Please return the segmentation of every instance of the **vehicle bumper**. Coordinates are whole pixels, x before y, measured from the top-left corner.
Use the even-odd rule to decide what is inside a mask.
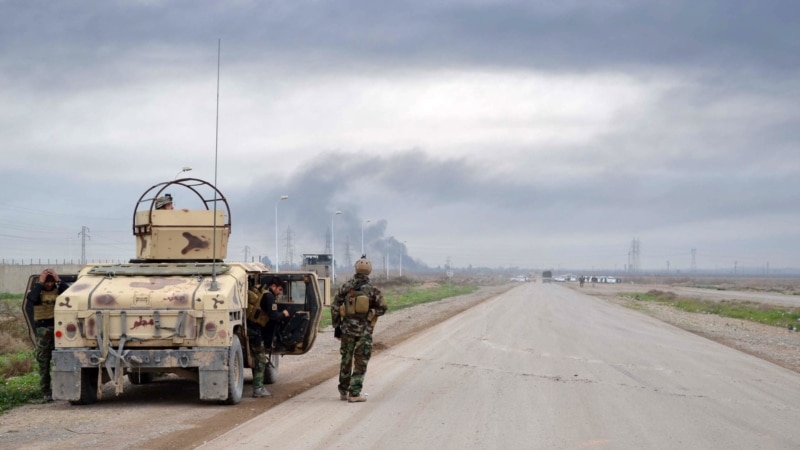
[[[53,351],[53,398],[59,400],[79,400],[81,395],[81,375],[97,376],[96,371],[87,371],[83,369],[92,369],[111,370],[113,374],[118,374],[120,370],[130,372],[139,369],[164,369],[165,373],[173,369],[183,369],[197,371],[200,388],[200,398],[204,400],[225,400],[228,395],[228,348],[213,348],[191,349],[125,349],[120,356],[110,351],[104,361],[100,349],[74,349]]]

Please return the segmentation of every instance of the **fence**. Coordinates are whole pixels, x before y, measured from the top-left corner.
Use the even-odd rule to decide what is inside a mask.
[[[47,268],[53,268],[57,273],[72,274],[76,274],[83,265],[66,263],[56,264],[57,263],[49,264],[10,264],[4,263],[0,265],[0,293],[23,294],[30,275],[37,275]]]

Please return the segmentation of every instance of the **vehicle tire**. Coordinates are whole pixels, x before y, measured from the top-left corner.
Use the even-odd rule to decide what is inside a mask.
[[[242,348],[238,336],[233,335],[228,357],[228,396],[224,403],[231,405],[237,404],[241,401],[244,387],[244,364]]]
[[[279,369],[281,355],[274,353],[267,365],[264,372],[264,384],[274,384],[278,381]]]
[[[155,374],[151,372],[141,372],[137,370],[128,373],[127,375],[130,382],[135,385],[139,385],[152,383],[155,377]]]
[[[98,373],[98,368],[83,368],[81,371],[81,394],[79,400],[72,400],[69,402],[73,405],[87,405],[96,403],[97,399]]]

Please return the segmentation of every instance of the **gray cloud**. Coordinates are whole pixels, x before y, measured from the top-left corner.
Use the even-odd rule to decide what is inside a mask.
[[[212,178],[217,38],[223,40],[220,186],[234,206],[233,255],[247,244],[260,253],[273,255],[274,204],[282,193],[291,197],[280,204],[281,232],[291,226],[300,252],[322,251],[331,221],[335,221],[337,243],[359,247],[362,228],[373,252],[414,254],[435,266],[451,255],[457,264],[582,265],[624,265],[629,240],[641,236],[656,265],[695,246],[727,263],[734,257],[797,267],[798,233],[785,224],[796,223],[800,163],[798,127],[798,5],[790,1],[623,2],[415,1],[385,5],[359,1],[198,3],[190,2],[8,1],[0,3],[0,90],[7,100],[0,108],[0,137],[6,146],[0,168],[4,192],[25,192],[0,204],[0,221],[18,240],[0,240],[3,255],[28,254],[37,240],[24,231],[72,237],[83,224],[108,235],[103,254],[127,256],[130,207],[142,188],[163,180],[191,161],[197,177]],[[89,205],[102,205],[100,216]]]

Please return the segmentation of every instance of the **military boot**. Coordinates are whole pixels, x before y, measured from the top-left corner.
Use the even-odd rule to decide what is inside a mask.
[[[271,393],[263,386],[253,390],[253,397],[255,398],[270,397]]]
[[[365,402],[367,401],[367,397],[359,394],[359,395],[354,396],[350,396],[347,400],[351,403],[358,402]]]

